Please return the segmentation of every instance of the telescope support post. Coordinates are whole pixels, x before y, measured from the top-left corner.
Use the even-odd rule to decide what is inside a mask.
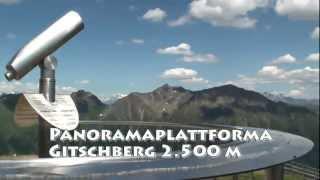
[[[269,168],[265,170],[266,172],[266,176],[267,178],[265,179],[270,180],[283,180],[284,178],[284,168],[282,164],[280,165],[274,166]]]
[[[39,65],[40,69],[39,91],[39,93],[40,93],[44,95],[45,99],[49,101],[50,102],[54,102],[55,100],[55,70],[57,65],[57,61],[55,57],[50,55],[45,58]],[[52,126],[46,121],[41,117],[39,115],[38,138],[39,138],[38,143],[38,156],[41,158],[45,158],[50,157],[49,152],[50,147],[52,143],[50,143],[50,128],[54,126]]]

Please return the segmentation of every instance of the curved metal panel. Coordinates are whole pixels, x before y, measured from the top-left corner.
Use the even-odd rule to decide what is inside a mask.
[[[126,158],[71,158],[23,160],[15,161],[10,160],[6,161],[0,161],[0,176],[28,177],[35,176],[35,177],[44,175],[54,177],[84,177],[98,179],[131,179],[135,178],[144,179],[184,179],[204,177],[213,177],[238,173],[262,169],[287,162],[298,158],[309,152],[313,148],[313,143],[309,140],[300,136],[273,130],[268,131],[274,140],[267,142],[257,141],[237,144],[243,156],[237,159],[228,159],[223,156],[215,158],[205,157],[207,158],[199,158],[192,156],[185,159],[167,159],[157,158],[152,160],[148,159]],[[141,125],[174,127],[183,128],[207,128],[205,129],[216,127],[236,128],[246,130],[255,130],[262,133],[263,129],[258,128],[240,127],[202,124],[194,125],[185,125],[170,123],[130,122],[104,122],[104,124],[124,124],[132,126],[139,126]],[[222,151],[226,151],[225,147]]]

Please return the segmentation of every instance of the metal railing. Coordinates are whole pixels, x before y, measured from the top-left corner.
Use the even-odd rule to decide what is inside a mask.
[[[300,163],[296,162],[292,161],[294,162],[286,163],[284,167],[285,172],[289,172],[295,174],[303,176],[305,179],[316,180],[320,179],[319,176],[319,169]]]

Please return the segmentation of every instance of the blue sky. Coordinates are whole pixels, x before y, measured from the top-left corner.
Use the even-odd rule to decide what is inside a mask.
[[[295,0],[279,0],[275,1],[261,0],[235,0],[231,1],[215,0],[177,1],[163,0],[147,1],[129,0],[125,1],[107,0],[0,0],[0,63],[4,73],[5,65],[19,48],[57,19],[70,10],[75,10],[82,16],[86,29],[55,53],[59,62],[57,76],[58,90],[65,90],[86,89],[102,97],[108,97],[119,93],[126,94],[135,91],[144,92],[152,90],[165,83],[184,87],[195,90],[231,83],[249,89],[253,89],[262,92],[282,93],[288,96],[307,98],[318,98],[319,88],[319,28],[319,0],[306,0],[302,2]],[[36,88],[37,84],[39,71],[36,69],[20,82],[8,82],[1,76],[0,81],[0,92],[22,91]]]

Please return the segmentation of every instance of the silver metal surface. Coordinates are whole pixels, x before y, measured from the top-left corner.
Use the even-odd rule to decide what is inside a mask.
[[[185,159],[164,159],[160,158],[152,159],[122,158],[70,158],[48,159],[22,160],[20,161],[0,161],[0,176],[13,177],[44,177],[63,178],[78,177],[96,179],[184,179],[204,177],[214,177],[262,169],[281,164],[298,158],[309,152],[313,148],[313,143],[309,140],[300,136],[295,135],[278,131],[270,130],[269,132],[274,140],[267,142],[255,141],[239,144],[238,146],[241,151],[243,157],[236,159],[228,159],[223,156],[215,158],[205,157],[207,158],[199,158],[192,156]],[[159,122],[155,123],[133,122],[126,121],[117,123],[127,125],[131,127],[139,127],[142,125],[147,125],[151,127],[165,127],[190,128],[194,129],[201,128],[207,129],[210,128],[225,127],[220,125],[198,124],[184,125],[186,124],[164,123]],[[235,128],[260,132],[264,129],[226,126],[226,128]],[[100,122],[100,124],[108,125],[108,123],[116,125],[117,122]],[[86,122],[84,123],[91,124],[96,122]],[[227,149],[222,149],[223,153]]]
[[[56,89],[55,82],[55,72],[57,65],[57,61],[55,57],[51,55],[52,56],[48,56],[39,64],[40,70],[39,91],[39,93],[43,94],[46,99],[50,102],[54,102],[55,100],[55,87]],[[51,125],[39,115],[38,126],[38,138],[39,136],[38,145],[38,156],[42,158],[49,157],[49,150],[52,145],[50,141],[50,130],[53,126]]]
[[[55,87],[56,89],[55,82],[56,84],[55,76],[55,72],[57,65],[57,61],[55,57],[51,55],[49,56],[48,56],[39,64],[40,70],[39,90],[39,93],[43,94],[46,99],[50,102],[54,102],[55,100]]]
[[[44,31],[28,43],[22,48],[17,52],[10,62],[6,65],[7,71],[4,76],[9,80],[15,79],[18,80],[22,78],[26,74],[30,71],[36,66],[41,63],[41,61],[67,42],[69,40],[84,28],[84,25],[82,19],[78,13],[74,11],[71,11],[59,19]]]

